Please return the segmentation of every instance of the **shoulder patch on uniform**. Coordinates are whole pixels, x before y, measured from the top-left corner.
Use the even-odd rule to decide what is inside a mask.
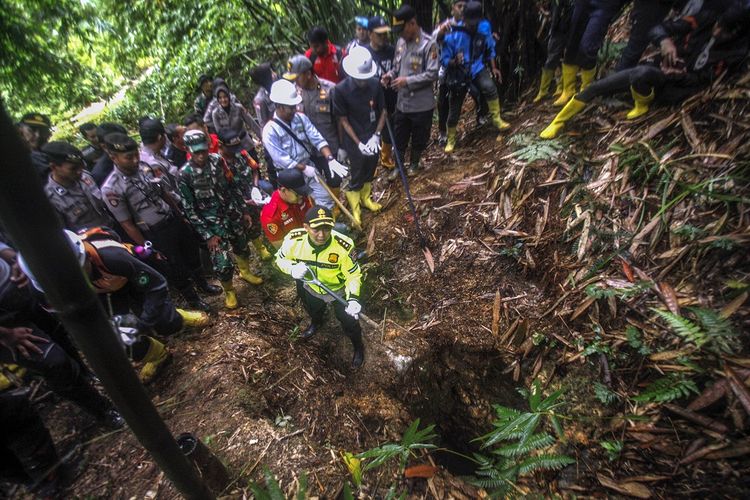
[[[288,237],[294,239],[301,237],[307,234],[307,231],[303,228],[299,228],[293,230],[288,233]]]
[[[334,237],[337,242],[347,251],[349,251],[353,246],[351,243],[341,236],[335,235]]]
[[[151,279],[148,273],[144,271],[142,271],[137,275],[136,280],[136,281],[139,286],[144,287],[148,285]]]
[[[271,223],[267,225],[267,228],[270,233],[275,235],[278,231],[279,227],[275,224]]]

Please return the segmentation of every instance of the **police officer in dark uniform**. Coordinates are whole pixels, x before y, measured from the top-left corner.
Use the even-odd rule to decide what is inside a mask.
[[[116,133],[127,134],[126,129],[120,124],[106,122],[99,125],[96,130],[97,137],[100,143],[107,154],[102,155],[96,162],[91,170],[91,174],[99,187],[102,185],[114,168],[114,165],[108,153],[105,138],[109,133]]]
[[[107,135],[105,144],[116,167],[101,187],[110,210],[128,235],[137,245],[143,245],[147,240],[152,242],[155,248],[167,257],[165,271],[171,283],[186,300],[190,308],[209,311],[209,307],[197,294],[189,278],[204,291],[210,294],[220,294],[218,287],[208,284],[200,271],[199,243],[194,233],[180,213],[179,197],[174,193],[166,179],[155,178],[150,168],[144,168],[140,163],[137,143],[127,135],[117,133]]]
[[[426,147],[429,139],[435,100],[433,85],[438,77],[439,63],[437,46],[429,35],[425,33],[417,23],[415,9],[406,3],[400,7],[394,14],[392,29],[401,34],[396,46],[396,53],[392,70],[381,78],[382,85],[391,87],[398,92],[398,97],[394,119],[394,132],[397,151],[403,161],[407,147],[411,141],[411,153],[408,171],[409,175],[415,175],[420,166],[421,155]]]
[[[20,125],[28,128],[30,132],[28,144],[31,150],[31,157],[32,165],[41,179],[46,180],[49,169],[48,161],[41,149],[48,141],[51,135],[51,122],[48,116],[37,112],[26,113],[21,119]]]
[[[104,226],[116,229],[120,228],[106,206],[101,192],[91,175],[84,170],[84,160],[82,152],[67,142],[59,141],[54,141],[45,145],[42,149],[49,161],[50,172],[45,189],[45,193],[61,219],[65,228],[75,231],[85,228]]]

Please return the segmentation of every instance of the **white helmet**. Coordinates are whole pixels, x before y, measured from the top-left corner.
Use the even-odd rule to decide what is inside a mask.
[[[342,64],[345,71],[348,75],[355,79],[361,80],[365,80],[374,76],[377,71],[377,68],[372,59],[372,55],[367,48],[360,46],[353,47],[348,55],[343,59]]]
[[[78,260],[79,263],[82,267],[86,258],[86,252],[81,238],[77,234],[72,231],[65,229],[64,232],[67,239]],[[34,287],[41,292],[44,292],[41,286],[33,275],[21,253],[18,256],[18,265],[23,272],[29,279]]]
[[[295,84],[285,79],[279,79],[272,84],[270,94],[270,100],[276,104],[295,106],[301,102],[303,98],[298,94]]]

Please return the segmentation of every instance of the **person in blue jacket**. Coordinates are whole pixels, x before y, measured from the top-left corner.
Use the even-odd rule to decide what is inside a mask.
[[[456,130],[463,102],[469,87],[472,83],[477,87],[488,104],[493,123],[498,130],[506,130],[511,125],[502,120],[498,92],[493,76],[498,82],[502,81],[501,73],[496,64],[495,43],[489,21],[482,18],[482,4],[477,1],[469,1],[464,8],[464,26],[454,26],[452,31],[446,35],[441,54],[441,64],[446,69],[445,80],[449,94],[449,112],[447,122],[447,143],[444,152],[452,154],[456,143]]]

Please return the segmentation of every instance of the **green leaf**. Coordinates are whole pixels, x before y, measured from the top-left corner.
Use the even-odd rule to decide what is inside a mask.
[[[551,445],[555,442],[555,438],[547,433],[539,433],[531,436],[524,442],[520,442],[508,445],[502,446],[494,450],[493,453],[506,457],[516,457],[527,454],[532,451],[538,449],[545,448]]]
[[[632,398],[636,402],[648,403],[653,402],[670,402],[688,396],[692,393],[697,394],[699,393],[698,389],[694,382],[684,377],[684,375],[672,375],[655,380],[640,394]]]
[[[560,455],[540,455],[524,460],[519,466],[519,475],[525,475],[531,472],[539,470],[557,470],[561,469],[567,465],[577,462],[571,457]]]
[[[650,309],[668,323],[674,332],[685,340],[694,344],[699,347],[706,343],[708,339],[707,335],[702,331],[700,327],[686,318],[676,315],[671,312],[654,308]]]

